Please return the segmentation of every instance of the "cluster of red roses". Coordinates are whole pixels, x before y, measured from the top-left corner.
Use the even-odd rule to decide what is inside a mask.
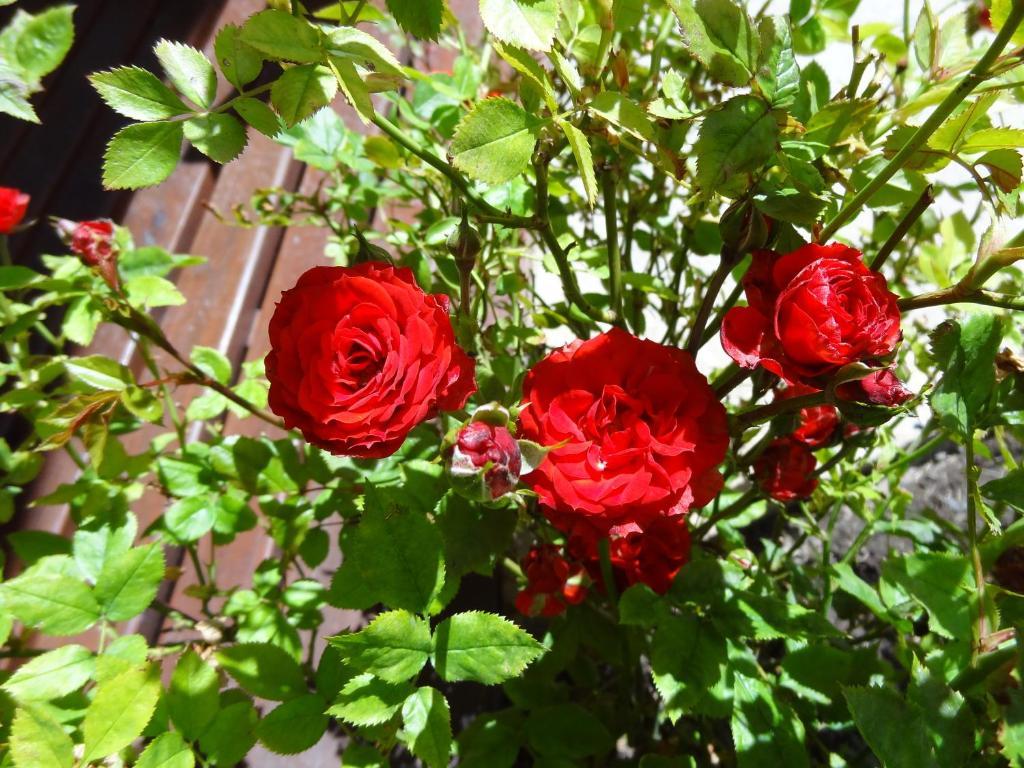
[[[663,593],[690,555],[686,513],[711,501],[724,483],[718,469],[729,447],[727,412],[688,352],[641,339],[615,327],[587,341],[577,341],[539,361],[525,376],[518,435],[550,449],[545,460],[521,478],[537,495],[542,512],[564,538],[564,548],[543,544],[528,552],[523,564],[528,583],[516,603],[525,613],[550,615],[583,598],[588,582],[601,582],[599,552],[605,541],[619,586],[642,582]],[[351,267],[318,267],[304,274],[293,289],[283,293],[270,325],[271,351],[267,359],[271,408],[310,441],[334,453],[360,457],[380,457],[394,454],[412,428],[440,412],[461,409],[475,390],[474,361],[456,344],[446,296],[423,293],[409,270],[371,261]],[[857,361],[877,367],[866,379],[839,387],[837,397],[894,406],[910,396],[886,366],[901,338],[898,307],[882,276],[864,265],[858,252],[841,245],[810,245],[788,254],[758,251],[743,281],[749,306],[729,310],[722,325],[723,347],[741,367],[763,367],[788,383],[780,398],[818,391],[844,366]],[[832,405],[804,409],[797,430],[771,444],[755,461],[755,475],[769,495],[785,500],[806,496],[814,489],[814,451],[836,437],[840,418]],[[505,427],[473,422],[463,428],[451,450],[462,472],[484,471],[485,497],[495,498],[514,489],[521,465],[516,442]]]
[[[740,365],[749,368],[761,366],[790,384],[775,396],[785,398],[819,392],[840,369],[852,363],[886,366],[902,337],[897,297],[888,290],[884,276],[866,267],[859,252],[837,243],[825,246],[811,244],[783,256],[771,251],[755,251],[743,283],[749,306],[730,309],[723,320],[721,336],[724,350]],[[776,500],[789,501],[809,496],[816,486],[814,451],[839,437],[839,418],[835,406],[825,405],[801,410],[797,430],[772,442],[754,461],[754,475],[765,492]],[[834,394],[841,399],[885,406],[900,405],[912,396],[888,367],[879,367],[865,378],[839,385]]]

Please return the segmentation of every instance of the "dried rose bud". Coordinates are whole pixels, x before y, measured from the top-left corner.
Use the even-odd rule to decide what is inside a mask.
[[[514,490],[518,482],[522,466],[522,457],[518,443],[506,427],[494,425],[480,421],[472,421],[461,428],[456,437],[455,443],[448,452],[448,472],[457,491],[468,498],[480,501],[494,500]]]
[[[73,252],[79,256],[84,264],[92,268],[116,291],[119,285],[117,266],[118,249],[114,239],[115,233],[113,222],[108,219],[75,222],[64,219],[58,219],[55,224],[58,233]]]

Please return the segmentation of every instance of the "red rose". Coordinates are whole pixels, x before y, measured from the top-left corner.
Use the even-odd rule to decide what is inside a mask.
[[[572,344],[547,356],[528,372],[523,385],[520,437],[554,448],[536,470],[525,476],[555,525],[568,532],[583,524],[601,535],[617,524],[648,521],[653,517],[704,505],[718,493],[723,482],[716,468],[724,458],[729,440],[725,410],[687,352],[635,337],[617,328],[589,340]]]
[[[411,270],[368,261],[353,267],[316,267],[301,275],[295,287],[283,293],[269,325],[271,350],[266,359],[270,407],[291,428],[299,428],[308,441],[335,454],[371,458],[392,455],[415,426],[442,411],[460,409],[475,390],[474,363],[455,343],[446,296],[425,294],[415,283]]]
[[[799,425],[791,434],[792,438],[812,448],[818,448],[830,442],[835,435],[839,424],[839,415],[835,406],[829,405],[821,405],[802,409],[799,413]],[[782,389],[776,391],[776,399],[787,399],[817,392],[815,388],[800,384],[791,384]]]
[[[30,199],[29,195],[14,188],[0,187],[0,234],[9,234],[22,220],[25,216]]]
[[[772,498],[785,502],[809,497],[817,486],[817,480],[812,474],[818,462],[812,451],[802,443],[786,437],[772,442],[754,462],[754,475],[761,488]]]
[[[740,365],[751,369],[760,366],[787,380],[819,387],[838,369],[852,362],[875,362],[893,353],[901,339],[900,318],[896,296],[888,290],[885,277],[865,266],[858,251],[840,244],[820,245],[811,244],[783,256],[771,251],[755,251],[750,268],[743,279],[749,306],[733,308],[725,316],[721,331],[722,347]]]
[[[609,532],[609,553],[617,588],[623,589],[641,582],[660,594],[667,592],[680,569],[689,561],[691,542],[685,514],[673,514],[653,518],[642,526],[632,523],[614,527]],[[583,531],[570,537],[569,552],[575,558],[586,563],[591,578],[604,588],[600,564],[599,539]]]
[[[493,500],[513,491],[518,483],[522,465],[522,458],[518,443],[506,427],[493,425],[480,421],[474,421],[462,427],[457,435],[455,444],[448,454],[448,471],[461,493],[475,500]]]
[[[545,544],[530,550],[522,562],[523,571],[527,578],[527,585],[517,596],[515,602],[517,610],[528,616],[553,616],[562,613],[568,605],[580,603],[586,596],[586,575],[582,565],[568,562],[553,545]]]

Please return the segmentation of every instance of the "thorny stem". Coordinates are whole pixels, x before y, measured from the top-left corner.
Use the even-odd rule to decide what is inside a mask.
[[[973,429],[970,429],[965,441],[966,460],[967,514],[968,540],[976,585],[977,597],[977,615],[974,641],[972,645],[972,663],[976,662],[982,640],[986,634],[985,603],[985,582],[978,543],[977,524],[978,475],[980,470],[975,463]]]
[[[622,262],[619,245],[615,188],[615,180],[612,169],[606,168],[602,174],[602,188],[606,235],[606,242],[609,273],[609,304],[617,326],[622,323],[621,267]]]
[[[960,283],[949,288],[912,297],[900,299],[898,303],[899,309],[904,312],[928,307],[959,303],[970,303],[1019,311],[1024,311],[1024,298],[980,290],[973,290]]]
[[[822,391],[774,401],[738,414],[735,421],[735,431],[740,432],[746,429],[768,421],[778,415],[821,405],[827,402],[826,393]]]
[[[987,50],[963,79],[936,108],[926,121],[918,128],[905,144],[886,164],[836,215],[818,234],[817,242],[826,242],[837,233],[839,229],[852,220],[869,199],[885,185],[905,164],[910,158],[931,136],[978,85],[991,76],[991,67],[1001,53],[1024,18],[1024,0],[1015,0],[1006,21]]]
[[[924,212],[934,201],[934,188],[929,183],[911,208],[899,223],[894,231],[881,247],[870,265],[871,270],[878,271],[898,244],[902,242],[906,235]]]

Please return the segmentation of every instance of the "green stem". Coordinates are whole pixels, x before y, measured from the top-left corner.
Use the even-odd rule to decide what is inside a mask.
[[[933,186],[928,184],[917,200],[898,224],[896,228],[879,250],[869,268],[878,272],[894,249],[903,239],[924,212],[935,201]]]
[[[622,283],[621,272],[622,263],[619,245],[615,188],[615,179],[611,170],[607,168],[602,174],[602,187],[606,234],[606,242],[609,273],[609,304],[617,325],[622,324],[622,298],[621,287]]]
[[[879,173],[854,196],[821,231],[817,238],[818,242],[827,242],[843,226],[851,221],[870,198],[884,186],[905,164],[910,158],[931,136],[975,88],[991,75],[990,69],[1024,18],[1024,0],[1014,0],[1008,18],[989,47],[964,78],[936,108],[928,118],[914,133],[905,144],[886,164]]]
[[[827,402],[826,394],[822,391],[785,399],[775,400],[769,403],[738,414],[736,418],[736,428],[738,432],[770,420],[778,415],[821,405]]]
[[[986,633],[985,608],[984,604],[985,592],[985,583],[977,532],[977,520],[978,476],[980,471],[975,462],[973,429],[970,429],[965,441],[966,461],[967,509],[968,540],[976,585],[977,613],[974,642],[972,644],[972,663],[976,661],[982,641]]]
[[[966,289],[961,283],[947,289],[898,300],[899,309],[904,312],[929,307],[960,303],[970,303],[1018,311],[1024,311],[1024,299],[1016,296],[1010,296],[986,291]]]
[[[695,356],[703,344],[704,336],[704,330],[722,286],[738,260],[738,255],[727,248],[723,247],[719,264],[709,281],[705,289],[701,304],[693,321],[686,349]]]
[[[602,577],[609,600],[613,608],[617,610],[618,602],[618,595],[610,555],[610,539],[606,537],[598,541],[598,547],[600,559],[600,566]]]
[[[694,530],[694,538],[699,541],[719,522],[736,516],[748,507],[751,503],[759,498],[761,494],[760,489],[755,487],[749,489],[729,505],[716,511]]]

